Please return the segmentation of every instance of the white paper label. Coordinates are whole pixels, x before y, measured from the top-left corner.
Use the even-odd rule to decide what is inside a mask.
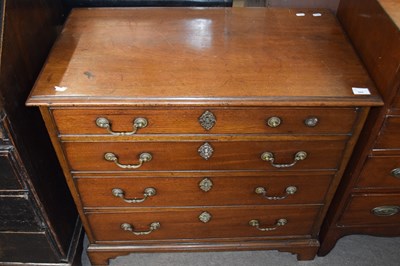
[[[66,91],[68,88],[66,87],[56,86],[54,87],[55,91],[62,92]]]
[[[361,88],[353,87],[352,90],[354,95],[371,95],[371,94],[368,88]]]

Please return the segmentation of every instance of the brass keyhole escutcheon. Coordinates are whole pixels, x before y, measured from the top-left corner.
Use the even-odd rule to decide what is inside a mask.
[[[199,187],[202,191],[207,192],[211,190],[213,185],[213,182],[208,178],[204,178],[204,179],[200,181],[199,186]]]

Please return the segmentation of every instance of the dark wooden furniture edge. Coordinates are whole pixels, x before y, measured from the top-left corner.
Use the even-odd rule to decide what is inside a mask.
[[[289,252],[297,255],[298,260],[310,260],[314,258],[315,254],[319,247],[319,242],[314,239],[308,240],[266,241],[233,242],[221,243],[216,244],[214,243],[184,243],[172,245],[170,243],[166,245],[159,244],[149,245],[130,245],[122,246],[100,245],[93,244],[88,247],[87,251],[93,266],[98,265],[108,265],[108,260],[120,256],[127,255],[132,252],[195,252],[218,251],[227,251],[266,250],[278,250],[282,252]]]

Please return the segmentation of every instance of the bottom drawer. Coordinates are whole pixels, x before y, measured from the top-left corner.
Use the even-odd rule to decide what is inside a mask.
[[[0,232],[0,265],[5,265],[1,262],[10,262],[10,265],[29,265],[37,265],[40,263],[47,265],[57,265],[52,263],[56,263],[61,261],[59,255],[54,248],[54,244],[49,238],[46,232]],[[15,264],[11,264],[11,262],[15,262]]]
[[[344,212],[339,222],[340,225],[369,225],[392,224],[400,223],[400,194],[357,194],[353,195]]]
[[[137,209],[127,212],[102,213],[98,212],[87,213],[89,223],[96,241],[132,241],[172,239],[187,239],[248,237],[299,236],[311,235],[314,222],[321,206],[298,206],[294,207],[270,206],[248,206],[246,207],[217,207],[195,208],[170,208],[166,209],[158,208]],[[154,226],[152,231],[151,224]]]

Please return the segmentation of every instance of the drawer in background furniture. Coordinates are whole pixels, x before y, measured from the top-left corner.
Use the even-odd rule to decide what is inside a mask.
[[[302,236],[311,235],[314,222],[321,207],[317,206],[303,205],[305,206],[273,206],[213,207],[191,208],[158,208],[144,209],[138,208],[128,212],[108,213],[86,213],[96,241],[130,241],[153,240],[182,239],[198,239],[224,237],[228,238],[245,237]],[[159,228],[147,234],[140,235],[136,235],[129,231],[129,228],[123,229],[121,224],[126,224],[130,225],[132,231],[139,232],[145,232],[150,230],[150,225],[155,222],[159,223]],[[252,220],[258,220],[260,228],[271,228],[271,231],[261,231],[257,229],[255,225],[248,224]],[[279,219],[285,219],[281,226],[277,225]]]
[[[52,112],[60,134],[65,135],[110,135],[107,128],[102,128],[95,123],[98,118],[107,118],[111,130],[117,132],[129,132],[133,130],[135,118],[146,118],[147,126],[138,129],[136,134],[202,134],[206,133],[221,134],[350,134],[357,115],[357,108],[293,108],[289,109],[283,108],[243,108],[237,109],[209,108],[187,109],[180,109],[73,109],[53,109]],[[205,128],[201,125],[202,120]],[[212,127],[207,130],[207,126]]]
[[[340,225],[349,226],[389,224],[400,224],[400,194],[390,193],[392,194],[355,194],[351,195],[350,200],[338,223]]]
[[[60,258],[54,250],[53,242],[49,241],[50,237],[45,231],[39,232],[12,232],[9,231],[5,232],[0,232],[0,245],[1,249],[0,256],[0,261],[5,263],[1,265],[53,265],[55,266],[60,265],[70,265],[62,261],[65,263],[60,263]],[[30,262],[28,263],[22,263],[24,262]]]
[[[345,145],[345,141],[339,140],[331,141],[267,141],[251,142],[247,141],[237,142],[118,142],[114,143],[90,142],[67,142],[63,143],[72,171],[130,171],[134,170],[155,171],[198,170],[263,170],[292,169],[300,170],[307,169],[336,169],[339,165]],[[293,166],[281,168],[272,166],[272,161],[261,160],[261,155],[266,152],[270,152],[274,159],[274,164],[285,165],[297,163]],[[151,154],[151,160],[141,163],[140,156],[145,153]],[[302,152],[306,152],[307,156],[301,160],[295,155]],[[137,169],[122,168],[127,165],[136,165]],[[111,153],[115,155],[106,160],[106,155]]]
[[[314,204],[323,203],[324,197],[330,183],[332,176],[326,175],[301,174],[295,175],[275,175],[267,173],[263,176],[229,176],[214,176],[209,172],[203,177],[189,177],[185,176],[163,177],[82,177],[76,179],[77,187],[85,208],[96,207],[131,207],[154,206],[194,206],[241,205],[251,205],[264,204],[268,205],[285,204]]]
[[[400,150],[400,116],[387,116],[386,120],[381,131],[376,143],[374,147],[374,149],[395,149]]]
[[[33,208],[27,192],[20,192],[17,194],[6,194],[4,193],[0,194],[0,231],[15,231],[19,232],[28,231],[36,231],[41,230],[40,222],[37,217]]]
[[[372,156],[367,159],[358,181],[356,187],[361,188],[386,188],[390,189],[395,188],[400,188],[400,156]]]
[[[15,158],[14,147],[6,145],[0,145],[0,190],[20,190],[24,189],[24,185],[22,183],[20,175],[24,173],[22,172],[20,164],[19,166],[19,161]]]

